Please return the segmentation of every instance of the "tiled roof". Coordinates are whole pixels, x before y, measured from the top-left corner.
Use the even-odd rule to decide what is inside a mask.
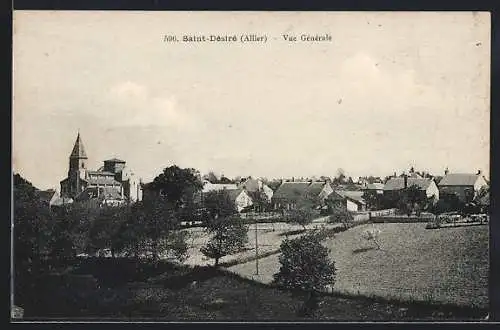
[[[278,199],[292,201],[296,201],[300,199],[304,194],[307,190],[307,189],[311,182],[283,182],[274,193],[273,198]]]
[[[308,196],[315,197],[319,196],[320,192],[322,191],[325,184],[325,182],[312,182],[307,188],[305,192]]]
[[[340,195],[337,191],[333,191],[326,199],[326,200],[335,201],[341,201],[345,199],[345,197]]]
[[[236,189],[228,189],[227,191],[231,199],[231,200],[235,200],[241,193],[243,190],[242,188],[238,188]]]
[[[383,190],[384,188],[384,184],[382,183],[370,183],[372,184],[368,184],[366,187],[367,190]]]
[[[362,191],[355,191],[339,190],[334,191],[341,196],[359,203],[366,204],[366,203],[362,196],[363,196],[364,192]]]
[[[37,191],[37,194],[41,201],[46,202],[48,203],[53,197],[56,193],[56,191],[52,189],[47,190],[41,191],[42,190]]]
[[[71,153],[70,158],[78,158],[87,159],[87,155],[86,154],[85,149],[81,140],[80,135],[78,132],[77,138],[74,145],[73,149]]]
[[[458,173],[454,173],[452,174],[448,174],[439,182],[439,186],[473,186],[477,180],[479,176],[479,175],[474,174]]]
[[[404,189],[404,178],[402,177],[394,177],[389,179],[386,183],[384,187],[384,191],[399,190]],[[432,181],[431,179],[415,178],[407,178],[407,187],[411,187],[411,186],[415,185],[421,189],[421,190],[425,190],[428,188]]]
[[[259,190],[259,180],[251,178],[250,178],[243,182],[241,186],[245,188],[246,190],[250,192],[254,192]]]

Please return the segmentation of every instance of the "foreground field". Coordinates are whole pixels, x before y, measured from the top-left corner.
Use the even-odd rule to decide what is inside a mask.
[[[489,271],[488,242],[488,226],[481,226],[427,230],[424,223],[404,224],[386,224],[363,225],[338,234],[335,238],[327,239],[325,243],[331,250],[330,256],[336,263],[337,273],[334,291],[344,293],[383,297],[393,299],[447,303],[470,306],[484,307],[488,306],[488,275]],[[259,276],[255,276],[255,261],[234,266],[229,269],[242,276],[256,279],[264,283],[271,282],[273,274],[279,270],[279,255],[274,255],[259,260]],[[372,226],[381,229],[380,239],[381,249],[375,249],[375,245],[363,240],[362,232]]]
[[[173,320],[221,320],[232,321],[247,320],[262,321],[266,320],[287,321],[312,318],[297,315],[297,311],[302,304],[302,299],[291,295],[288,291],[265,286],[252,281],[242,279],[236,275],[209,267],[189,267],[176,265],[160,264],[157,268],[146,264],[140,265],[131,260],[107,259],[86,260],[74,266],[72,272],[44,277],[33,294],[35,299],[28,305],[26,300],[22,305],[25,310],[25,320],[53,318],[80,320]],[[325,296],[314,319],[343,321],[388,320],[481,320],[486,314],[486,310],[399,302],[390,302],[362,297],[333,296]]]

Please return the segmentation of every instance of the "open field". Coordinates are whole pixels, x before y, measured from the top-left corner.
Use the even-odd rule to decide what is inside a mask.
[[[385,224],[363,225],[338,234],[333,238],[328,239],[324,242],[330,249],[330,256],[336,263],[337,273],[334,291],[344,293],[383,297],[396,299],[430,301],[462,305],[486,307],[488,303],[488,278],[489,268],[488,245],[488,225],[479,226],[425,230],[425,223],[408,223],[402,224]],[[279,270],[279,254],[259,259],[259,273],[258,280],[268,284],[272,279],[272,275]],[[374,244],[366,241],[362,237],[363,230],[373,226],[381,230],[380,238],[381,250],[376,250]],[[229,270],[249,278],[255,273],[255,261],[230,267]]]
[[[276,223],[258,223],[257,225],[259,254],[269,253],[278,250],[282,241],[288,235],[290,238],[297,235],[303,230],[303,226],[290,224],[282,222]],[[205,257],[200,251],[200,248],[208,242],[209,236],[203,228],[199,227],[185,229],[188,233],[189,258],[184,263],[188,265],[212,265],[214,261]],[[251,257],[255,255],[255,224],[248,225],[248,241],[244,251],[221,258],[221,263],[230,263],[242,259]],[[307,230],[313,229],[323,225],[327,228],[333,228],[341,225],[339,224],[328,224],[324,222],[326,218],[318,218],[313,223],[306,226]]]

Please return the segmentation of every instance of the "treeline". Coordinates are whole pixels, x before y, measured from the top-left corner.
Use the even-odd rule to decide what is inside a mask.
[[[14,226],[13,230],[14,246],[15,293],[30,292],[30,287],[43,274],[63,270],[74,263],[76,255],[83,254],[98,256],[104,251],[112,257],[123,257],[147,259],[154,263],[162,259],[182,261],[188,257],[187,231],[182,230],[181,224],[184,219],[201,218],[211,238],[202,252],[218,264],[219,259],[242,248],[247,239],[247,229],[238,218],[234,203],[225,192],[214,192],[206,195],[205,212],[200,216],[198,208],[194,206],[193,199],[202,186],[199,175],[192,169],[183,169],[173,166],[166,169],[154,179],[154,188],[159,192],[154,197],[144,201],[118,207],[88,205],[84,203],[74,203],[52,210],[39,198],[37,189],[29,182],[18,175],[14,176]]]

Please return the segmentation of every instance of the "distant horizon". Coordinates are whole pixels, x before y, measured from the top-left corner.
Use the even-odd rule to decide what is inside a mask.
[[[210,171],[230,178],[251,176],[272,179],[320,176],[335,177],[340,167],[348,177],[373,176],[384,177],[413,168],[442,176],[446,167],[453,173],[476,173],[479,169],[487,179],[490,175],[490,19],[489,13],[455,12],[258,12],[119,12],[13,11],[13,169],[40,189],[60,188],[59,183],[67,176],[69,155],[79,131],[87,153],[89,170],[98,170],[104,160],[116,157],[124,160],[137,177],[148,183],[166,167],[173,165],[194,168],[204,175]],[[269,40],[266,44],[188,43],[165,43],[164,35],[194,35],[202,32],[224,35],[245,33],[266,34]],[[282,34],[329,34],[331,41],[289,43]]]

